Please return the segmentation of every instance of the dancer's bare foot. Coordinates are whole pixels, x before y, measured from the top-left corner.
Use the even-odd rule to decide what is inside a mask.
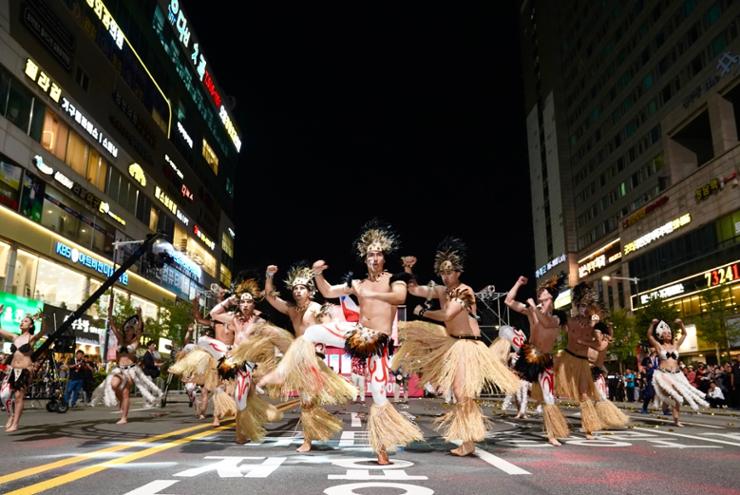
[[[220,426],[220,422],[218,418],[214,417],[214,419],[212,423],[212,426],[216,427]]]
[[[378,459],[377,462],[380,465],[388,465],[392,464],[389,459],[387,452],[385,449],[381,449],[377,454]]]
[[[206,419],[206,416],[204,414],[200,414],[197,419],[200,420]]]
[[[678,427],[684,427],[684,426],[681,422],[676,420],[674,423],[675,426]]]
[[[310,440],[304,440],[303,444],[295,450],[298,452],[303,453],[305,453],[311,451],[312,447],[311,442]]]
[[[585,434],[585,438],[588,440],[594,440],[595,438],[596,437],[592,434],[587,432]]]
[[[128,423],[127,418],[121,418],[120,420],[115,423],[117,424],[126,424]]]
[[[548,438],[548,443],[549,443],[554,446],[561,446],[562,444],[555,438]]]
[[[13,432],[18,430],[18,426],[13,424],[4,431],[9,432]]]
[[[472,442],[464,442],[461,446],[457,448],[450,451],[451,454],[457,456],[465,456],[473,454],[475,450],[475,444]]]
[[[247,438],[240,435],[237,435],[235,439],[235,443],[242,445],[250,442],[250,439]]]
[[[11,427],[11,426],[13,422],[13,417],[11,416],[6,423],[4,427],[6,430]]]

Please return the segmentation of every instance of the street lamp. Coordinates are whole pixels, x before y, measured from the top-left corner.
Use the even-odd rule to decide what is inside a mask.
[[[613,279],[618,280],[627,280],[635,283],[635,295],[639,294],[639,277],[627,277],[611,275],[605,275],[601,277],[602,281],[607,282]],[[630,296],[630,301],[634,309],[634,304],[632,301],[632,296]]]
[[[611,279],[622,280],[628,280],[634,282],[637,286],[639,281],[639,277],[630,277],[616,276],[604,275],[603,277],[602,275],[602,280],[606,282],[610,281]]]

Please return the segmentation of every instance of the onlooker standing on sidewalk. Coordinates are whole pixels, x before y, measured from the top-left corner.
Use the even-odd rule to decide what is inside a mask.
[[[160,357],[159,353],[156,350],[158,344],[154,341],[149,341],[147,345],[147,350],[142,359],[142,367],[144,374],[150,377],[152,381],[156,383],[156,381],[160,374],[161,361],[159,361]]]
[[[628,368],[624,376],[626,396],[626,402],[633,402],[635,395],[635,382],[636,378],[634,373]]]
[[[71,408],[75,406],[79,396],[79,394],[83,387],[85,370],[87,366],[84,359],[85,356],[83,350],[77,350],[74,357],[69,360],[67,364],[68,370],[68,380],[63,399],[66,404]]]

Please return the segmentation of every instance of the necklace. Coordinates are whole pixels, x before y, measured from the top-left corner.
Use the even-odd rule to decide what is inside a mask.
[[[305,304],[301,305],[300,305],[296,303],[295,307],[298,312],[305,312],[309,306],[310,305],[310,301],[307,301]]]

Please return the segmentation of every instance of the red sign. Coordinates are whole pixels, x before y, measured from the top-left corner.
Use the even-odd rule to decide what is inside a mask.
[[[193,194],[184,183],[181,187],[181,192],[182,196],[192,201],[194,200],[194,196]]]
[[[203,82],[216,107],[220,108],[222,99],[216,88],[213,80],[209,72],[206,70],[204,74]]]

